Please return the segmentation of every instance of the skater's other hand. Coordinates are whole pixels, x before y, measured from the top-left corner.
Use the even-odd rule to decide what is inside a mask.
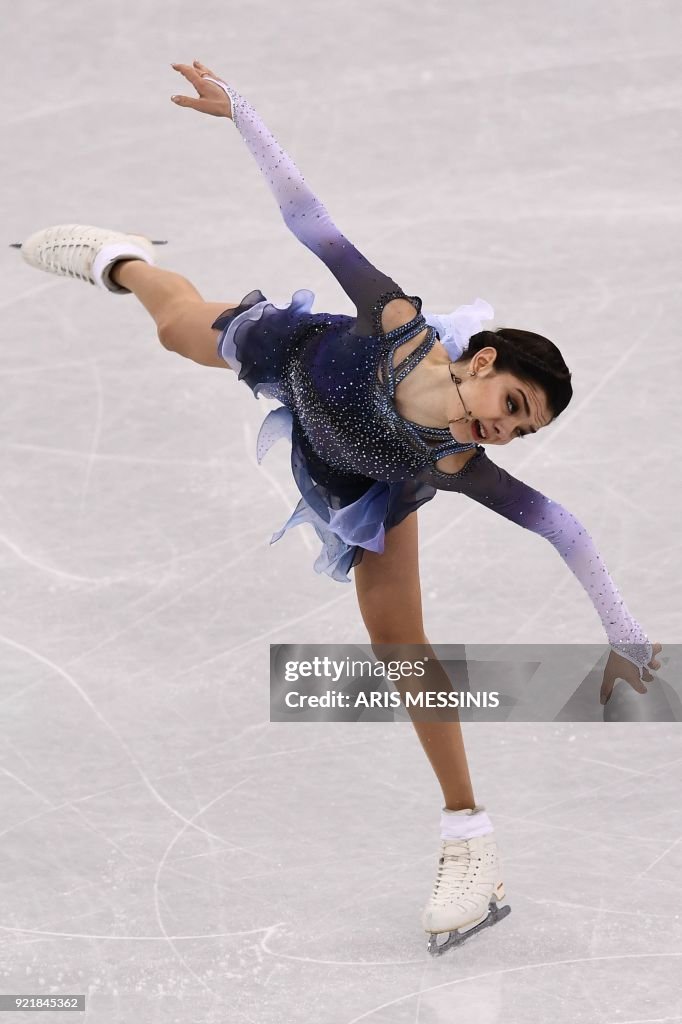
[[[199,62],[194,60],[193,65],[175,63],[171,66],[186,78],[195,89],[198,94],[198,98],[181,95],[172,96],[172,101],[179,105],[188,107],[213,116],[232,118],[232,110],[230,98],[222,88],[214,83],[206,80],[202,75],[208,75],[221,81],[221,77]]]
[[[656,656],[661,652],[663,646],[659,643],[654,643],[652,647],[653,655],[651,659],[642,670],[641,679],[639,668],[623,656],[612,650],[605,667],[600,696],[601,705],[605,705],[611,696],[617,680],[622,678],[636,691],[643,694],[648,692],[642,680],[650,683],[654,678],[648,670],[650,668],[656,670],[662,665]]]

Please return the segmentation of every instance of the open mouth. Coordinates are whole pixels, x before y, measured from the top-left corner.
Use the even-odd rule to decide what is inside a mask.
[[[475,419],[472,424],[472,433],[475,439],[479,441],[488,440],[487,436],[479,420]]]

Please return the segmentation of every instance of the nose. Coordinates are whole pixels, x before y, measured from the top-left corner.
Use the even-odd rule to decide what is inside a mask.
[[[513,438],[512,428],[506,429],[508,428],[496,420],[493,426],[494,426],[495,436],[496,442],[500,444],[508,444]]]

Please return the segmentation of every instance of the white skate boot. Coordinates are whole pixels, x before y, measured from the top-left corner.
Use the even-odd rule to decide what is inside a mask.
[[[430,936],[427,949],[433,955],[439,955],[486,927],[491,926],[509,914],[512,909],[508,906],[498,907],[505,894],[501,878],[497,846],[493,832],[476,838],[455,840],[442,840],[437,877],[432,895],[424,911],[422,919],[423,927]]]
[[[29,264],[44,271],[82,280],[116,293],[130,293],[130,291],[114,282],[111,277],[111,271],[117,260],[135,258],[154,265],[153,242],[146,237],[85,225],[66,224],[54,226],[35,232],[21,246],[21,255]]]

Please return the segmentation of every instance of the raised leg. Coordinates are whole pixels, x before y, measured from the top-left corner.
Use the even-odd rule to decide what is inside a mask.
[[[159,339],[164,347],[202,365],[230,369],[228,365],[217,353],[217,340],[220,332],[210,327],[220,313],[238,304],[229,302],[215,303],[206,302],[191,282],[179,274],[150,265],[141,260],[126,260],[116,264],[111,275],[117,283],[130,290],[139,300],[155,321]]]

